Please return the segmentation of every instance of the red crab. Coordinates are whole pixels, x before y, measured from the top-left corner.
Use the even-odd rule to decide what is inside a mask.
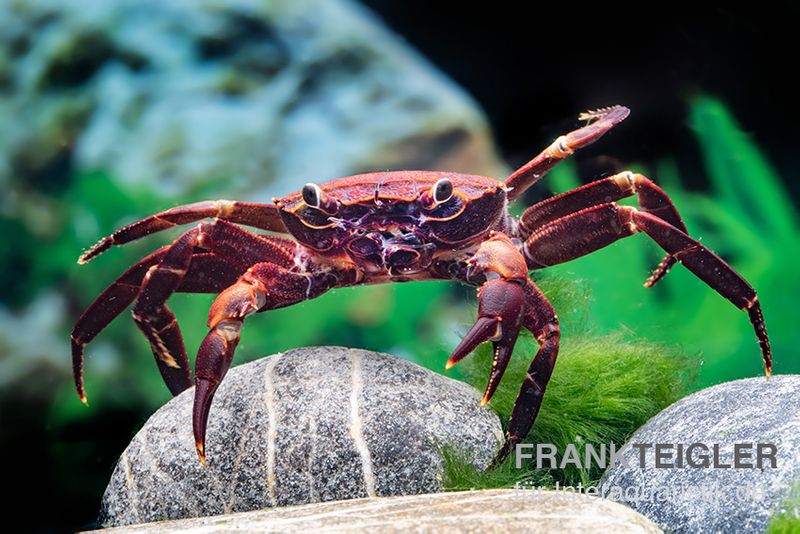
[[[196,358],[193,427],[199,459],[205,462],[204,443],[207,420],[213,396],[231,363],[244,319],[255,313],[279,308],[316,297],[331,289],[355,285],[439,279],[454,280],[478,287],[478,319],[446,362],[449,369],[486,340],[494,345],[494,360],[482,403],[489,402],[508,364],[521,327],[530,331],[540,345],[517,397],[504,443],[492,463],[497,464],[527,435],[534,422],[557,357],[560,335],[557,315],[545,296],[528,277],[529,271],[569,261],[642,231],[667,252],[644,286],[653,287],[677,261],[750,316],[769,377],[772,355],[760,305],[754,288],[718,256],[690,236],[669,197],[645,176],[624,171],[530,206],[518,220],[508,213],[507,206],[558,162],[599,138],[629,115],[628,108],[617,106],[581,114],[587,125],[558,138],[540,154],[503,181],[475,175],[427,171],[378,172],[342,178],[319,185],[311,184],[271,204],[216,200],[175,207],[129,225],[102,239],[78,259],[83,264],[115,245],[121,245],[159,231],[208,218],[168,245],[143,258],[114,282],[92,303],[74,327],[71,339],[75,386],[85,403],[82,373],[84,346],[135,300],[133,318],[150,343],[162,376],[173,395],[192,386],[187,354],[176,319],[165,303],[173,292],[219,293],[209,312],[208,331]],[[617,205],[616,201],[636,194],[639,208]],[[245,225],[269,232],[261,235],[237,226]]]

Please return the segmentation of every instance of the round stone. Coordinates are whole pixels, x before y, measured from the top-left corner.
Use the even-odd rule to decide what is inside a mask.
[[[210,413],[206,443],[207,463],[203,467],[196,456],[191,421],[194,389],[185,391],[156,412],[138,433],[120,458],[104,495],[100,521],[106,526],[212,515],[279,506],[367,497],[426,493],[441,490],[442,471],[441,446],[452,446],[465,453],[480,467],[486,466],[502,442],[502,430],[497,416],[487,408],[480,408],[480,394],[468,385],[437,374],[412,363],[385,354],[338,347],[301,348],[232,368],[218,390]]]
[[[762,377],[733,381],[702,390],[679,401],[657,415],[634,434],[626,446],[632,446],[623,455],[628,465],[621,464],[607,471],[600,485],[601,494],[630,506],[671,532],[764,532],[772,514],[785,512],[785,506],[795,506],[794,513],[800,516],[800,509],[789,500],[800,479],[800,375],[778,375],[766,380]],[[656,447],[661,448],[662,456],[656,466]]]

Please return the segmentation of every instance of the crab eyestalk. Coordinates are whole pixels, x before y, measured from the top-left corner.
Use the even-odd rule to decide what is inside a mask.
[[[420,195],[420,201],[424,209],[432,209],[439,205],[448,201],[452,196],[454,191],[454,187],[450,179],[444,178],[434,183],[431,187]]]
[[[325,193],[317,184],[311,183],[307,183],[302,189],[302,196],[304,203],[310,207],[318,209],[330,215],[333,215],[337,213],[339,209],[339,202]]]

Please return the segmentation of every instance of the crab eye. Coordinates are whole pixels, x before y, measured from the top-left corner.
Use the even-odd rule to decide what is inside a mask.
[[[309,183],[303,187],[301,192],[304,203],[309,207],[317,209],[322,211],[329,215],[337,213],[339,206],[338,201],[325,193],[317,184]]]
[[[302,189],[302,196],[304,203],[311,207],[319,208],[321,204],[323,194],[319,186],[315,184],[311,183],[306,183]]]
[[[433,198],[437,204],[443,203],[449,200],[453,194],[453,184],[448,178],[444,178],[437,181],[432,188]]]

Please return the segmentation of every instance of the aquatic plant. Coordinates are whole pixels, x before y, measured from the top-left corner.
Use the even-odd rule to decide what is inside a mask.
[[[795,534],[800,531],[800,481],[796,481],[792,486],[786,497],[771,517],[767,526],[766,534]]]

